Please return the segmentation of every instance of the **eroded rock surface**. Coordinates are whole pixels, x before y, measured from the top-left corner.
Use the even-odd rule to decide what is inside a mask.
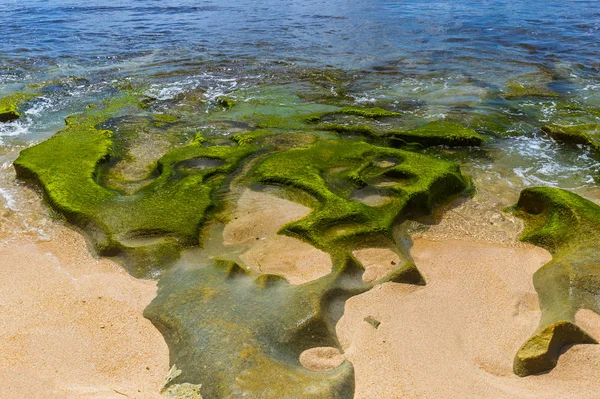
[[[517,375],[524,376],[549,370],[555,367],[561,350],[567,345],[581,343],[597,343],[596,339],[577,326],[575,316],[580,309],[590,309],[600,314],[600,305],[597,299],[600,292],[600,259],[597,249],[597,243],[600,236],[600,206],[573,193],[564,190],[551,188],[531,188],[523,191],[516,206],[517,215],[525,219],[526,227],[522,239],[544,248],[553,254],[553,259],[534,274],[534,284],[539,297],[542,316],[537,332],[519,349],[514,362],[514,370]]]

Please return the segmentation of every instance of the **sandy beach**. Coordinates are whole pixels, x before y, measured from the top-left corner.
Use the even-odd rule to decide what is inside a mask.
[[[2,268],[0,279],[0,395],[4,398],[108,399],[119,398],[157,398],[168,369],[168,349],[161,335],[142,315],[142,311],[156,294],[156,282],[137,280],[126,273],[122,267],[108,259],[94,259],[89,253],[82,235],[57,224],[52,227],[52,239],[48,241],[35,240],[28,237],[13,237],[12,242],[0,250],[0,264]]]
[[[548,373],[522,378],[515,376],[512,371],[513,358],[518,349],[536,328],[540,313],[531,277],[535,270],[551,259],[547,252],[539,248],[522,244],[510,246],[463,240],[449,240],[435,241],[422,238],[415,240],[411,255],[428,283],[424,287],[387,283],[347,301],[345,314],[336,327],[347,358],[353,363],[356,370],[356,398],[573,398],[596,398],[600,387],[600,345],[576,345],[560,357],[557,368]],[[578,313],[578,323],[595,338],[600,338],[600,315],[586,311]],[[363,320],[368,316],[381,322],[377,329]]]
[[[337,332],[345,352],[342,356],[333,347],[308,350],[301,357],[302,365],[315,370],[336,367],[345,358],[353,363],[356,373],[356,398],[596,398],[600,383],[600,345],[576,345],[561,355],[557,368],[546,374],[520,378],[511,373],[513,357],[520,346],[535,330],[540,314],[531,275],[552,257],[542,248],[510,241],[519,225],[507,215],[501,244],[487,238],[499,236],[498,224],[481,223],[476,230],[467,230],[469,206],[468,200],[444,216],[440,222],[415,238],[411,253],[417,266],[427,281],[427,286],[386,283],[347,301],[344,315],[337,325]],[[133,279],[114,261],[91,257],[82,234],[51,220],[44,228],[50,233],[47,240],[16,232],[9,244],[0,248],[3,271],[0,281],[0,325],[2,329],[0,368],[0,389],[10,398],[157,398],[168,370],[168,350],[161,335],[141,313],[156,294],[156,282]],[[304,216],[309,208],[261,193],[245,191],[224,233],[224,244],[247,246],[248,250],[242,258],[257,271],[283,273],[296,285],[325,275],[332,264],[323,261],[323,254],[299,241],[288,249],[276,232],[285,223]],[[578,313],[579,325],[600,340],[600,317],[589,310]],[[385,250],[367,250],[369,271],[378,271],[377,259],[387,259]],[[6,211],[2,220],[5,227],[21,215]],[[284,247],[293,255],[287,264],[279,262]],[[475,231],[476,237],[459,231]]]

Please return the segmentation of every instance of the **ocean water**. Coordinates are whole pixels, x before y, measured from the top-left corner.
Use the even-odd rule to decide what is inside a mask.
[[[597,115],[584,110],[600,110],[600,3],[594,0],[558,1],[488,0],[343,1],[287,0],[282,1],[100,0],[84,2],[73,0],[33,0],[27,2],[4,0],[0,17],[0,96],[22,89],[29,83],[59,81],[55,89],[25,106],[23,119],[0,125],[0,153],[4,164],[14,158],[14,152],[50,136],[64,125],[63,118],[82,109],[127,84],[145,88],[145,94],[166,102],[191,91],[201,92],[206,105],[200,112],[210,112],[216,98],[224,94],[245,102],[257,98],[277,103],[299,94],[310,97],[317,89],[307,88],[308,76],[319,75],[318,89],[346,98],[348,104],[362,106],[377,105],[403,113],[407,126],[440,119],[458,121],[487,135],[488,141],[474,156],[450,155],[469,167],[470,172],[512,181],[516,191],[524,187],[542,184],[592,193],[597,185],[600,158],[585,147],[569,147],[555,142],[540,130],[546,122],[598,123]],[[507,82],[524,75],[541,80],[557,97],[505,98]],[[270,98],[273,87],[285,87],[287,92]],[[565,109],[578,108],[577,118],[564,114]],[[212,125],[201,128],[219,133],[224,129]]]

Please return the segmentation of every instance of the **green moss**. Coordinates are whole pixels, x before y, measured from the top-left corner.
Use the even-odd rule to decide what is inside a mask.
[[[257,130],[253,131],[239,134],[236,134],[231,137],[232,140],[240,145],[249,144],[253,142],[259,138],[269,134],[267,131],[263,130]]]
[[[481,145],[483,141],[483,137],[473,130],[465,127],[459,123],[442,121],[434,121],[416,129],[391,133],[391,137],[403,140],[410,143],[418,143],[427,146],[439,145],[462,146],[476,146]]]
[[[164,114],[154,114],[153,117],[155,121],[157,121],[167,123],[172,123],[176,122],[179,118],[177,116],[163,113]]]
[[[396,112],[388,111],[384,109],[376,107],[370,108],[361,108],[349,107],[345,107],[336,113],[342,114],[349,115],[361,116],[367,118],[377,119],[387,117],[397,117],[402,115]]]
[[[575,344],[597,344],[597,341],[573,323],[568,321],[559,321],[548,326],[529,339],[519,350],[514,361],[514,373],[522,377],[550,370],[556,366],[558,358],[563,348],[568,345]]]
[[[322,123],[322,129],[350,135],[362,135],[374,139],[388,141],[392,146],[397,147],[402,146],[408,143],[414,143],[426,146],[444,145],[455,146],[475,146],[480,145],[483,141],[483,137],[473,130],[465,127],[459,123],[442,121],[434,121],[415,129],[399,131],[389,131],[379,132],[371,126],[359,125],[351,125],[328,123]]]
[[[239,102],[232,109],[219,111],[212,113],[209,118],[209,122],[216,123],[223,121],[232,121],[247,124],[250,129],[275,129],[279,131],[309,131],[315,129],[305,122],[309,116],[318,115],[337,110],[338,107],[313,103],[307,103],[294,92],[295,87],[281,86],[260,87],[260,90],[251,90],[236,93]]]
[[[528,97],[538,97],[555,98],[561,96],[549,87],[549,85],[552,81],[552,77],[548,74],[544,72],[535,72],[508,79],[505,83],[505,85],[508,90],[503,96],[504,98],[509,99]]]
[[[319,248],[332,252],[342,244],[360,245],[361,241],[368,242],[375,236],[391,240],[393,223],[400,217],[413,213],[428,213],[435,204],[463,191],[468,185],[456,165],[421,155],[404,151],[374,146],[366,143],[333,140],[319,142],[308,147],[294,149],[265,158],[250,172],[250,180],[264,184],[278,184],[302,190],[312,195],[320,202],[320,206],[305,218],[285,226],[283,233],[298,236]],[[392,201],[382,207],[372,207],[350,199],[354,190],[372,185],[380,194],[392,197]]]
[[[588,145],[595,150],[600,150],[600,124],[569,125],[551,124],[547,124],[542,127],[542,130],[558,141],[575,144],[581,144]]]
[[[217,97],[216,100],[217,104],[226,109],[228,109],[232,108],[235,104],[235,102],[231,99],[227,97],[223,96],[219,96],[221,97]]]
[[[358,116],[371,119],[378,119],[388,117],[398,117],[402,115],[396,112],[388,111],[384,109],[376,107],[368,108],[347,107],[343,107],[343,108],[333,111],[325,113],[308,116],[305,120],[309,123],[313,123],[321,121],[325,117],[333,115],[349,115]]]
[[[8,96],[0,98],[0,122],[6,122],[17,119],[21,117],[19,110],[20,105],[36,97],[36,95],[22,92],[16,92]]]
[[[95,127],[113,116],[136,109],[136,98],[125,96],[113,100],[101,107],[92,107],[86,113],[70,117],[65,128],[43,143],[22,151],[14,165],[19,177],[34,180],[41,185],[50,204],[70,221],[88,232],[98,252],[103,255],[122,255],[133,262],[128,263],[131,273],[137,276],[147,276],[162,268],[177,256],[181,247],[198,244],[198,233],[207,213],[213,206],[211,194],[237,166],[240,161],[255,150],[249,145],[231,147],[213,146],[202,147],[202,140],[195,140],[189,145],[172,150],[159,159],[155,167],[149,174],[153,181],[132,195],[124,195],[101,186],[98,182],[101,178],[101,165],[107,162],[113,154],[113,133],[107,130],[100,130]],[[208,167],[203,160],[215,160],[217,164],[208,162]],[[150,238],[153,244],[144,244]]]
[[[334,123],[323,123],[322,127],[325,130],[333,131],[339,133],[354,135],[362,135],[374,138],[378,137],[378,133],[372,127],[363,125],[338,124]]]
[[[561,350],[565,345],[577,343],[591,343],[595,342],[589,335],[576,326],[575,315],[579,309],[590,309],[600,314],[600,305],[597,300],[600,290],[600,258],[597,251],[597,243],[600,238],[600,206],[566,190],[539,187],[523,190],[516,206],[516,214],[524,219],[526,226],[522,240],[541,246],[552,253],[553,259],[534,274],[534,284],[539,296],[542,317],[538,330],[521,348],[517,354],[514,365],[515,373],[522,376],[548,370],[554,367]]]

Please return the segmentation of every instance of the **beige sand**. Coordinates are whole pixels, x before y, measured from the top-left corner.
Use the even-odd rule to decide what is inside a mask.
[[[230,216],[231,220],[225,227],[223,234],[224,246],[246,246],[250,248],[239,257],[247,267],[262,273],[271,273],[284,276],[291,284],[299,284],[317,279],[331,272],[332,262],[328,254],[298,239],[276,234],[286,224],[302,218],[310,213],[311,209],[300,204],[257,191],[245,190],[242,194],[235,209]]]
[[[512,373],[513,357],[520,346],[536,329],[540,314],[531,277],[534,271],[552,258],[545,250],[528,245],[503,245],[465,240],[441,240],[416,239],[412,251],[415,261],[428,283],[425,287],[388,283],[347,301],[345,314],[336,327],[347,358],[353,362],[356,372],[356,398],[597,398],[600,391],[600,345],[580,345],[572,347],[560,359],[557,368],[547,374],[520,379]],[[592,312],[579,312],[578,318],[589,332],[600,340],[600,317]],[[378,328],[364,321],[364,317],[371,317],[381,322]]]
[[[10,244],[0,249],[0,376],[0,398],[84,399],[125,398],[157,398],[168,369],[168,349],[161,335],[142,315],[142,311],[156,294],[156,282],[133,279],[118,265],[108,259],[98,260],[91,257],[80,234],[60,226],[53,226],[52,241],[44,242],[23,236],[13,236]]]
[[[305,351],[300,355],[299,360],[302,365],[310,370],[321,371],[332,369],[341,365],[345,359],[344,355],[336,348],[330,347],[315,347],[317,348],[312,348]]]
[[[359,250],[353,251],[353,254],[361,264],[365,270],[362,276],[363,281],[368,282],[372,282],[383,278],[397,268],[400,261],[400,256],[390,249],[384,248],[365,248]]]

